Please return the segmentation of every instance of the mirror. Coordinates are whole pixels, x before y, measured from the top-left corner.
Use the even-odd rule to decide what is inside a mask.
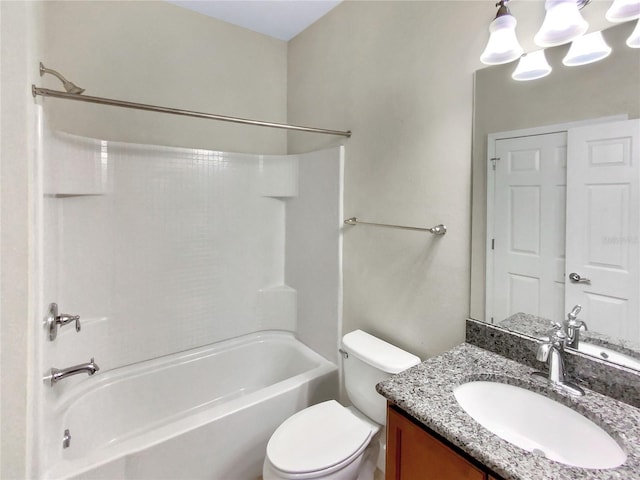
[[[473,152],[472,254],[470,315],[473,319],[490,322],[502,327],[535,337],[546,336],[551,322],[563,322],[570,308],[563,304],[559,308],[564,311],[561,318],[549,318],[533,307],[528,311],[512,311],[500,314],[501,318],[486,318],[486,298],[488,281],[493,282],[491,258],[487,269],[487,229],[488,135],[496,133],[562,124],[572,124],[622,115],[632,119],[640,119],[640,50],[627,47],[625,43],[637,22],[629,22],[606,29],[602,34],[613,50],[610,56],[596,63],[577,67],[564,67],[562,60],[568,50],[568,45],[546,49],[546,56],[553,70],[548,77],[528,82],[517,82],[510,78],[517,62],[483,69],[476,72],[475,85]],[[586,332],[581,332],[581,339],[587,353],[640,370],[640,349],[637,335],[616,336],[591,328]],[[637,245],[640,232],[628,232],[624,240]],[[490,231],[503,220],[489,212]],[[564,250],[562,253],[561,285],[569,281],[564,278]],[[635,332],[640,331],[640,318],[636,318]],[[640,290],[636,289],[633,297],[639,302]]]

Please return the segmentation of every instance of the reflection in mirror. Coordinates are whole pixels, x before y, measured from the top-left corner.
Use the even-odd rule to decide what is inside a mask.
[[[578,332],[579,340],[572,348],[591,356],[640,371],[640,349],[637,344],[621,338],[612,337],[588,330]],[[552,321],[547,319],[530,314],[519,312],[496,324],[500,327],[541,340],[547,340]]]
[[[611,155],[638,149],[630,143],[616,143],[613,139],[623,136],[620,129],[628,125],[631,137],[640,135],[640,50],[627,47],[625,43],[636,22],[628,22],[603,31],[604,38],[613,50],[610,56],[596,63],[575,67],[564,67],[562,60],[570,47],[566,45],[545,50],[553,71],[549,76],[530,82],[518,82],[510,78],[516,62],[476,71],[475,93],[473,164],[473,220],[471,317],[536,337],[546,336],[552,322],[562,323],[575,304],[582,304],[580,319],[586,322],[589,330],[580,332],[579,349],[605,360],[618,362],[640,370],[640,364],[627,359],[640,360],[640,236],[640,170],[626,169],[599,190],[592,187],[593,177],[606,181],[601,169],[591,173],[591,181],[575,168],[598,163],[612,164]],[[539,180],[523,182],[521,178],[509,185],[514,168],[533,170],[552,161],[560,161],[557,171],[547,178],[548,186],[543,189]],[[505,138],[516,143],[507,146],[503,154],[522,161],[507,167],[505,161],[494,161],[507,173],[494,176],[488,153],[504,147],[497,142]],[[524,152],[536,150],[522,145],[523,136],[541,139],[542,133],[556,135],[550,142],[548,159],[537,154],[528,157]],[[592,267],[599,267],[605,274],[617,271],[633,281],[625,293],[611,277],[589,283],[596,276]],[[517,240],[519,255],[505,254],[500,258],[490,246],[497,241],[510,247]],[[572,259],[578,251],[587,253],[587,260],[574,264]],[[532,273],[531,264],[545,264],[544,273]],[[586,148],[593,139],[612,138],[601,142],[597,148]],[[584,218],[591,225],[575,227],[576,218]],[[594,288],[603,285],[608,289],[605,293]],[[500,280],[495,271],[507,272]],[[593,152],[604,155],[594,161]],[[498,195],[496,182],[504,187]],[[501,137],[498,132],[512,132]],[[582,191],[577,198],[572,192]]]

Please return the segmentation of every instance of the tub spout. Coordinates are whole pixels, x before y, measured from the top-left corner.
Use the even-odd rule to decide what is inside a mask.
[[[78,374],[82,373],[86,373],[90,376],[96,373],[99,369],[98,365],[95,363],[93,358],[91,358],[90,362],[85,364],[81,364],[70,367],[63,369],[51,368],[49,376],[45,377],[45,381],[49,381],[51,387],[59,381],[67,377]]]

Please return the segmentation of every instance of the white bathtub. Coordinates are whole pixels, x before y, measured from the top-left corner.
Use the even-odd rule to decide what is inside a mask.
[[[64,450],[60,444],[59,455],[49,460],[54,464],[45,472],[45,478],[136,479],[180,479],[239,480],[260,478],[267,441],[275,428],[286,418],[306,406],[335,397],[337,386],[337,367],[296,340],[292,334],[281,332],[260,332],[220,343],[98,374],[61,398],[57,414],[62,420],[61,428],[70,430],[72,445]]]

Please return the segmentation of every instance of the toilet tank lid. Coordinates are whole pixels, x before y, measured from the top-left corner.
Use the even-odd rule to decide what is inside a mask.
[[[394,374],[398,373],[422,362],[418,357],[395,346],[361,330],[355,330],[343,336],[343,345],[347,352],[352,355],[376,368],[387,373]]]

